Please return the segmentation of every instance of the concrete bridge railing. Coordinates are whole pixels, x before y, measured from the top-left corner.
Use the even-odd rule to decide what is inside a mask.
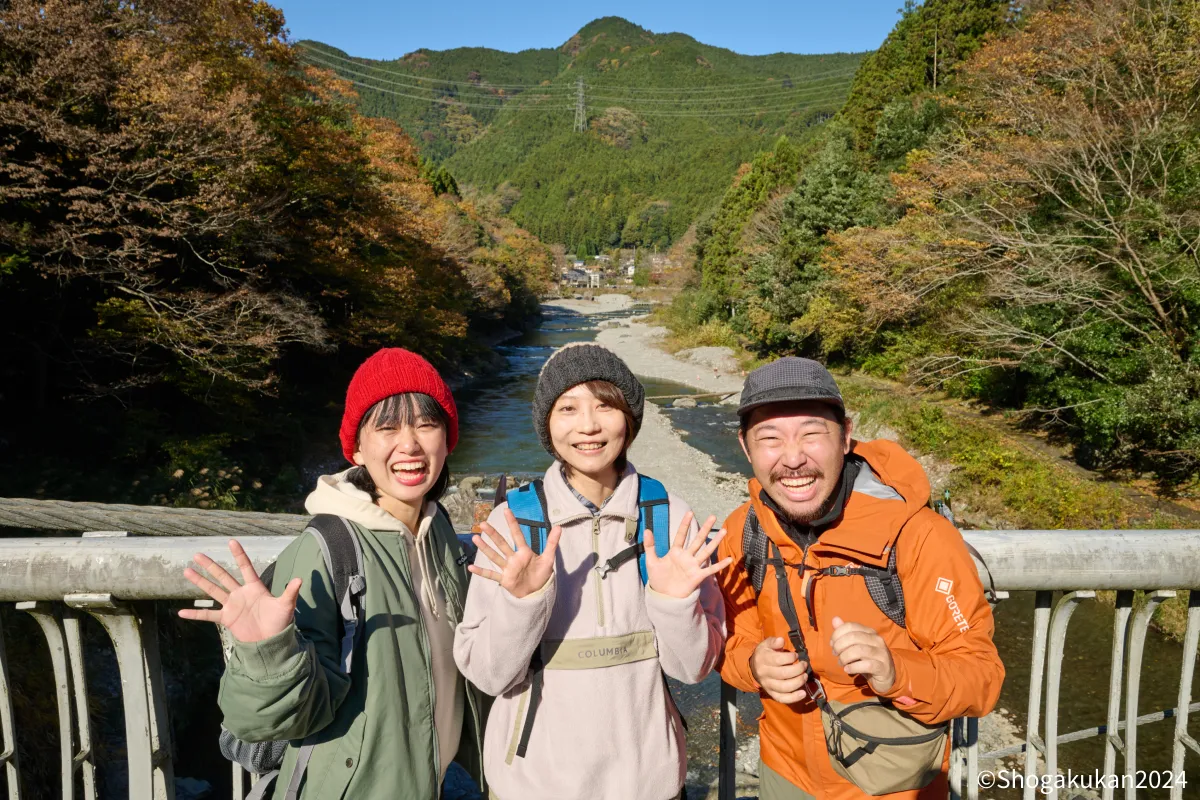
[[[273,561],[303,525],[306,517],[0,499],[0,526],[85,531],[82,535],[30,538],[0,538],[0,604],[35,618],[49,647],[57,692],[62,798],[96,798],[95,759],[84,678],[85,657],[80,632],[81,614],[95,617],[113,643],[119,669],[126,730],[129,795],[133,800],[163,800],[174,797],[172,743],[157,640],[156,615],[190,602],[204,607],[212,603],[182,577],[195,552],[206,552],[237,575],[225,543],[237,534],[258,569]],[[1200,531],[967,531],[963,534],[987,562],[979,567],[984,586],[995,586],[1002,601],[1012,591],[1036,592],[1025,742],[1000,750],[980,753],[977,719],[954,721],[950,795],[977,799],[980,765],[1008,756],[1023,756],[1025,775],[1035,777],[1040,755],[1047,775],[1056,772],[1060,744],[1091,737],[1104,739],[1102,774],[1132,776],[1121,793],[1135,798],[1139,725],[1174,720],[1172,773],[1183,772],[1188,750],[1200,755],[1200,746],[1187,732],[1189,714],[1200,706],[1192,703],[1191,689],[1200,628],[1200,591],[1190,595],[1176,707],[1141,716],[1137,714],[1145,639],[1154,609],[1179,590],[1200,589]],[[1066,635],[1073,611],[1103,590],[1116,591],[1106,712],[1103,723],[1081,731],[1059,732],[1059,700]],[[0,627],[0,761],[9,800],[19,800],[17,737],[3,631]],[[722,684],[719,797],[734,798],[736,691]],[[244,798],[247,777],[234,765],[234,798]],[[1033,798],[1037,789],[1033,780],[1025,783],[1024,797]],[[1100,792],[1104,800],[1112,800],[1116,790],[1110,784]],[[1182,797],[1182,786],[1171,787],[1172,800]]]

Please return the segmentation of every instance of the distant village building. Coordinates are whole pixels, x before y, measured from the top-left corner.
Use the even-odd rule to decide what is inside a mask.
[[[581,269],[573,268],[567,270],[563,273],[561,282],[566,285],[580,288],[589,286],[591,278],[587,271]]]

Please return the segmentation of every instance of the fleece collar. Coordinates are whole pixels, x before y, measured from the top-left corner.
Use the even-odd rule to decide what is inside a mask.
[[[560,463],[556,461],[544,474],[543,483],[551,524],[556,525],[580,519],[591,519],[594,515],[580,500],[565,479]],[[633,464],[628,462],[616,488],[600,511],[600,516],[636,520],[638,516],[638,474]]]

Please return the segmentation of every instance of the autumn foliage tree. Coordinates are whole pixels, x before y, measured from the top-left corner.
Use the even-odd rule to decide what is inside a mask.
[[[1068,439],[1085,466],[1153,474],[1167,490],[1200,476],[1200,254],[1200,57],[1200,3],[1151,0],[1085,0],[1015,4],[985,0],[932,0],[909,8],[881,50],[865,60],[838,121],[826,129],[823,146],[804,154],[795,183],[742,208],[736,186],[703,232],[697,250],[702,282],[679,303],[689,324],[720,323],[761,354],[802,353],[978,398]],[[705,304],[703,289],[718,282],[724,295]]]
[[[893,176],[908,212],[891,228],[851,230],[835,238],[829,267],[844,279],[843,305],[873,331],[891,325],[926,326],[925,347],[910,362],[919,378],[1016,405],[1075,437],[1080,458],[1089,465],[1154,471],[1167,485],[1187,479],[1200,469],[1200,327],[1200,210],[1195,192],[1200,171],[1200,4],[1091,0],[1035,13],[1021,30],[992,42],[965,66],[959,96],[964,124],[938,145],[911,155],[907,172]]]
[[[228,425],[231,412],[260,406],[259,395],[286,395],[290,379],[309,380],[303,365],[351,363],[372,347],[401,344],[450,367],[479,350],[471,334],[528,316],[530,302],[549,280],[548,255],[537,241],[511,226],[502,229],[458,202],[452,176],[423,166],[411,141],[394,123],[359,116],[350,84],[302,64],[288,41],[281,12],[261,0],[13,0],[0,5],[0,401],[8,418],[59,414],[79,399],[107,398],[112,407],[159,415],[156,424],[163,436],[187,428],[177,411],[199,403],[216,427]],[[467,249],[447,247],[448,232],[469,219],[476,233]],[[482,288],[498,281],[505,289],[498,295]]]

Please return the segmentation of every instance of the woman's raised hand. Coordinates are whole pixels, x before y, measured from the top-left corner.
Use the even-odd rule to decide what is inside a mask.
[[[473,536],[473,542],[500,571],[470,565],[468,569],[471,573],[498,583],[516,598],[522,598],[543,588],[549,580],[553,572],[556,551],[562,531],[560,526],[555,526],[549,531],[544,551],[536,556],[527,543],[512,511],[506,508],[505,514],[516,548],[510,547],[505,538],[486,522],[481,525],[484,534]]]
[[[185,609],[178,611],[181,618],[222,624],[239,642],[250,643],[261,641],[282,632],[292,622],[302,579],[296,578],[289,582],[281,596],[276,598],[261,580],[241,545],[235,540],[230,540],[229,548],[245,582],[241,584],[217,563],[204,554],[195,554],[194,561],[220,583],[220,587],[189,567],[184,572],[185,577],[222,606],[219,610]]]
[[[708,565],[708,561],[726,532],[722,528],[706,542],[708,534],[716,522],[716,516],[710,516],[699,529],[691,544],[687,544],[688,530],[694,516],[690,510],[683,518],[674,541],[666,556],[659,558],[654,543],[654,532],[646,528],[644,541],[647,575],[650,587],[660,594],[677,598],[686,598],[699,587],[706,578],[722,570],[732,563],[732,558],[727,558],[713,565]]]

